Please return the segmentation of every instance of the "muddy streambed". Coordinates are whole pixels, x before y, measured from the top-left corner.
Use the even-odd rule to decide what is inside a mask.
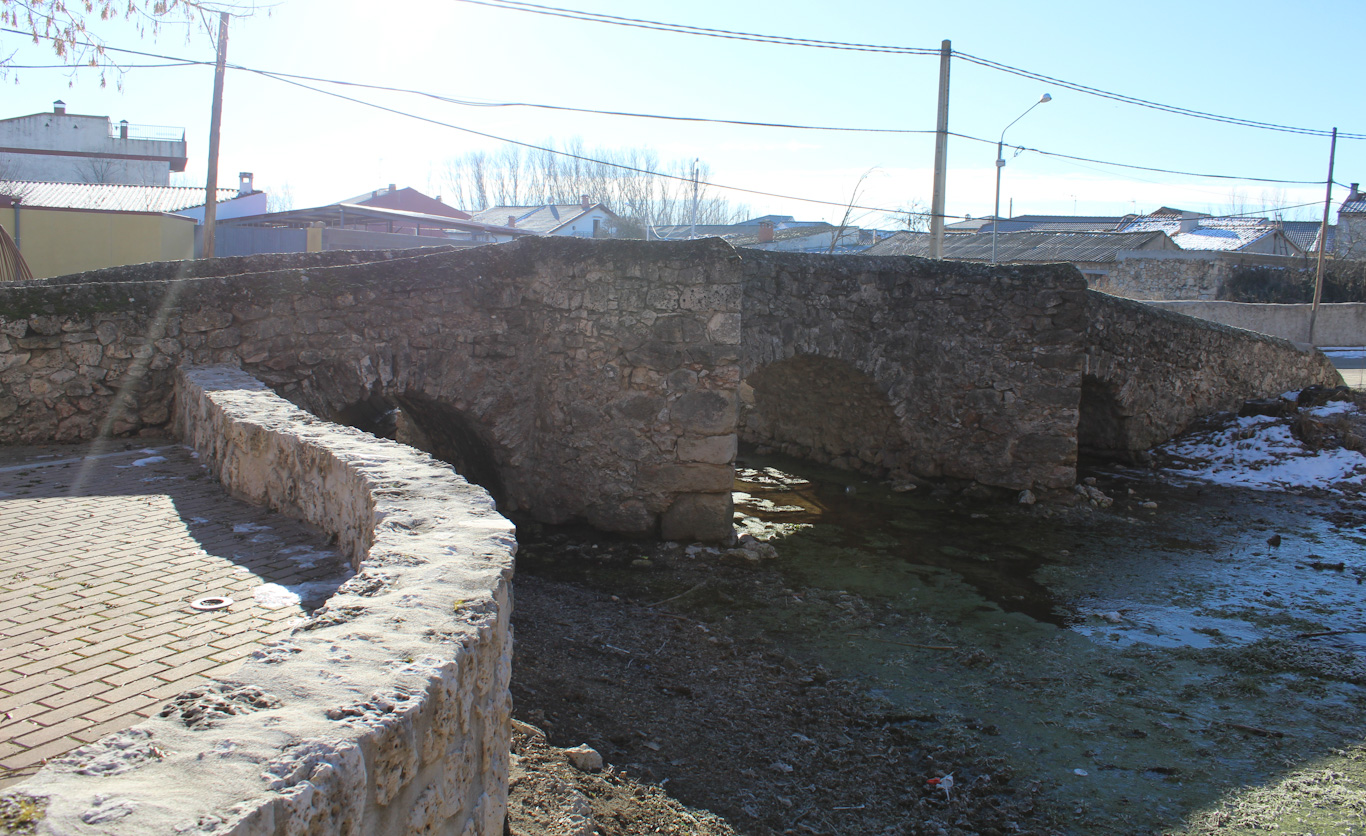
[[[740,832],[1252,833],[1266,829],[1323,836],[1366,829],[1366,669],[1362,611],[1366,506],[1354,499],[1165,483],[1146,471],[1093,471],[1113,507],[1025,505],[999,499],[969,499],[940,485],[903,493],[844,472],[748,453],[737,481],[737,525],[776,546],[776,559],[718,561],[716,581],[707,581],[706,553],[611,560],[575,559],[530,539],[519,572],[596,591],[599,603],[667,600],[666,610],[696,621],[711,641],[757,642],[806,669],[822,671],[871,707],[879,748],[911,741],[917,757],[890,771],[873,769],[878,752],[867,752],[870,781],[900,781],[900,796],[884,789],[830,803],[829,810],[860,809],[858,821],[832,813],[783,828],[783,815],[742,805],[725,779],[709,781],[697,772],[722,768],[715,757],[674,756],[652,770],[647,735],[612,725],[610,704],[583,711],[584,689],[532,675],[514,683],[519,715],[544,723],[562,745],[598,740],[611,762],[635,761],[646,779],[671,780],[687,803],[724,814]],[[952,772],[956,797],[947,797],[926,781]],[[846,777],[859,763],[842,762],[828,767]],[[800,808],[801,787],[779,801]],[[655,664],[688,665],[665,654]],[[941,815],[930,828],[910,822]],[[622,640],[606,646],[632,656]],[[782,778],[760,773],[757,784]]]

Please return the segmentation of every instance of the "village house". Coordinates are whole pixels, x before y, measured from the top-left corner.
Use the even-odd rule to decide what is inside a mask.
[[[0,120],[0,179],[11,180],[153,186],[168,186],[171,172],[184,172],[187,164],[185,129],[131,124],[125,119],[116,124],[107,116],[69,114],[63,101],[57,100],[52,111]]]
[[[538,235],[596,238],[610,236],[621,220],[602,203],[593,203],[588,195],[583,195],[579,204],[548,204],[529,206],[516,206],[502,205],[475,212],[470,218],[477,223],[514,229]]]

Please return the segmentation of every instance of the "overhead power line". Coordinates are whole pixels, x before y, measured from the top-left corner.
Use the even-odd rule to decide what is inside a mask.
[[[920,55],[940,55],[940,49],[855,43],[743,32],[595,13],[509,0],[455,0],[469,4],[555,17],[627,27],[734,40],[849,51]]]
[[[562,150],[497,135],[390,107],[310,85],[294,79],[260,70],[246,70],[256,74],[318,93],[404,117],[533,150],[655,177],[691,183],[693,178],[603,160]],[[834,201],[776,193],[742,187],[709,182],[708,187],[765,197],[815,204],[880,212],[892,215],[929,215],[924,213],[881,207],[864,206],[843,201]],[[945,218],[961,219],[967,216],[945,215]]]
[[[274,77],[278,80],[288,79],[414,95],[461,106],[493,108],[528,108],[616,117],[825,132],[878,133],[900,135],[932,135],[934,130],[797,124],[586,108],[530,102],[475,101],[416,89],[269,70],[229,63],[228,68]],[[1015,145],[1008,147],[1049,157],[1134,170],[1181,176],[1287,185],[1317,185],[1323,181],[1272,178],[1181,170],[1092,158],[1024,146]],[[154,68],[202,65],[212,66],[213,62],[182,58],[106,46],[107,51],[161,59],[173,63],[120,65],[125,68]],[[949,132],[954,137],[995,146],[996,141],[957,132]],[[18,69],[73,69],[68,65],[11,65]],[[21,30],[0,28],[0,32],[24,34]],[[460,2],[483,2],[483,0],[456,0]]]
[[[1314,136],[1330,136],[1330,130],[1304,128],[1223,115],[1151,101],[1056,78],[954,50],[954,56],[973,64],[1103,98],[1175,114],[1252,128]],[[1339,138],[1366,139],[1366,134],[1350,134],[1338,133]]]
[[[700,36],[724,38],[779,45],[893,54],[920,55],[940,55],[940,50],[936,48],[850,43],[716,29],[637,18],[623,17],[509,0],[453,0],[458,2],[506,10],[642,29]],[[954,57],[994,70],[1052,84],[1075,91],[1137,106],[1180,115],[1244,127],[1315,136],[1330,136],[1329,130],[1298,127],[1223,115],[1153,101],[1064,80],[954,50]],[[1338,132],[1338,138],[1366,139],[1366,134]]]

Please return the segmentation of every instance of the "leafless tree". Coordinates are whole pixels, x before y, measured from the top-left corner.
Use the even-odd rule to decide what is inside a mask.
[[[585,194],[593,201],[604,203],[623,219],[617,235],[643,237],[649,228],[690,222],[693,196],[692,171],[689,160],[661,164],[655,151],[649,148],[589,149],[577,137],[565,143],[561,154],[551,141],[525,153],[515,146],[506,146],[496,153],[474,152],[448,160],[435,178],[458,207],[478,212],[496,205],[577,204]],[[731,223],[748,215],[748,206],[734,206],[708,184],[709,170],[705,165],[699,167],[698,222],[704,224]]]
[[[120,182],[120,174],[126,174],[126,166],[120,165],[120,161],[99,157],[90,157],[82,160],[77,166],[77,173],[83,183],[92,184],[111,184]]]
[[[294,198],[291,185],[286,181],[277,187],[263,189],[267,192],[267,212],[273,213],[289,211],[294,208]]]
[[[99,69],[103,86],[108,69],[118,71],[118,65],[109,56],[98,32],[101,23],[119,19],[134,22],[140,37],[155,37],[167,23],[201,21],[212,35],[213,28],[208,25],[207,16],[226,12],[238,16],[248,16],[269,5],[260,5],[254,0],[0,0],[0,25],[25,31],[37,42],[47,42],[57,57],[74,68],[85,66]],[[0,76],[4,75],[13,55],[0,59]]]

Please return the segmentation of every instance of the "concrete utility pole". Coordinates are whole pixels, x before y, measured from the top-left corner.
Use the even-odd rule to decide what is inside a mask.
[[[1324,263],[1327,240],[1327,230],[1330,214],[1337,129],[1333,127],[1330,144],[1330,155],[1324,209],[1319,238],[1319,247],[1315,287],[1309,320],[1308,341],[1312,347],[1314,342],[1316,321],[1323,285]]]
[[[950,63],[952,55],[951,42],[947,39],[942,41],[941,46],[935,151],[931,209],[931,233],[929,257],[935,259],[943,259],[945,216],[946,159],[947,151]]]
[[[228,36],[229,13],[221,11],[217,49],[217,55],[209,143],[209,154],[206,185],[206,196],[202,256],[207,259],[215,256],[216,199],[222,103]]]

